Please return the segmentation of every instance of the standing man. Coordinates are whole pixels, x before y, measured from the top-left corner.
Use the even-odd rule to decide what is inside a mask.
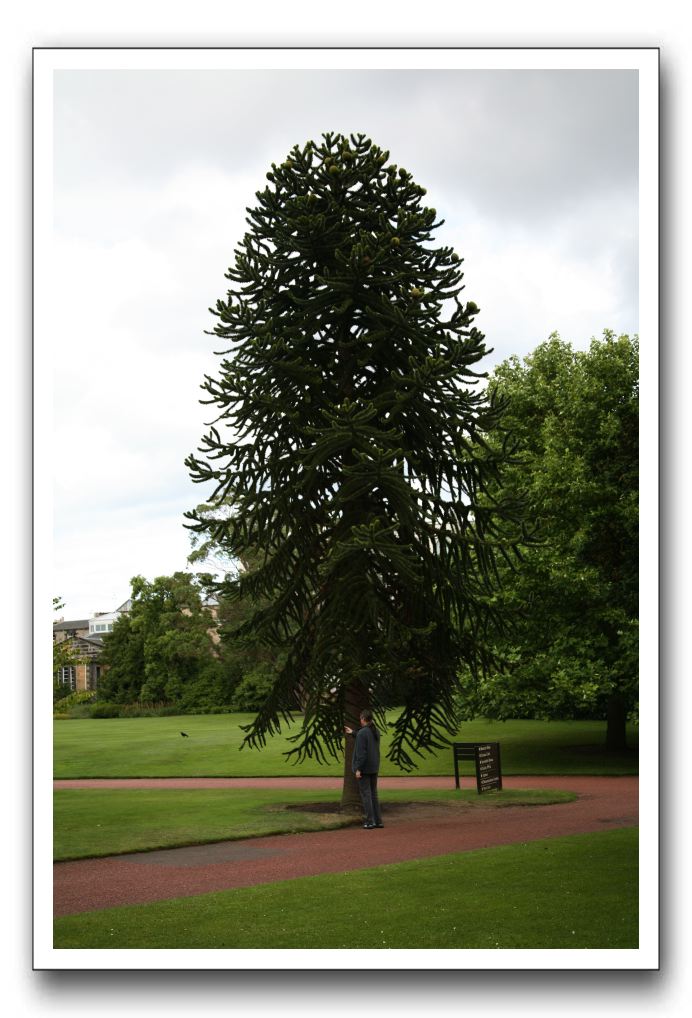
[[[377,790],[377,780],[380,762],[380,734],[373,722],[372,713],[368,710],[363,710],[360,715],[360,729],[355,735],[355,744],[352,762],[352,768],[358,781],[360,795],[365,816],[364,829],[382,828],[382,826]],[[346,726],[345,730],[348,735],[354,735],[353,729]]]

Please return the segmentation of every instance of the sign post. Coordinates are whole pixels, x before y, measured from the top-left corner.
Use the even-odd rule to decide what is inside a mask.
[[[464,759],[473,760],[475,764],[476,780],[478,794],[494,790],[502,791],[500,747],[500,742],[491,742],[489,743],[453,743],[455,778],[455,787],[460,789],[459,761]]]
[[[479,794],[492,790],[502,791],[502,782],[500,758],[500,745],[499,742],[475,744],[475,756],[477,788]]]

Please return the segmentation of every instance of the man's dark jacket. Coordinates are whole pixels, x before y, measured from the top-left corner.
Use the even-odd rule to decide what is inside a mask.
[[[372,724],[366,724],[359,729],[355,736],[355,745],[352,762],[352,768],[353,772],[359,771],[364,774],[375,774],[379,772],[380,758],[380,733]]]

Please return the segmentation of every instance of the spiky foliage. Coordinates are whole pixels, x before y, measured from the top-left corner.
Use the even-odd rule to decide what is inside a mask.
[[[284,164],[272,166],[227,275],[232,287],[217,304],[215,334],[228,342],[217,379],[207,376],[203,387],[219,413],[196,456],[186,461],[195,482],[217,482],[208,504],[233,504],[231,518],[187,514],[194,524],[235,556],[250,548],[262,551],[258,568],[218,587],[221,596],[250,595],[263,604],[244,627],[270,644],[289,646],[286,664],[245,738],[250,745],[263,744],[300,703],[304,715],[294,751],[298,757],[341,753],[344,718],[351,718],[356,703],[382,713],[390,705],[403,706],[393,731],[390,758],[409,769],[415,755],[442,744],[458,725],[454,696],[460,661],[475,671],[487,667],[486,634],[494,619],[486,597],[494,585],[496,555],[508,555],[521,536],[518,508],[478,497],[496,488],[507,451],[485,443],[483,436],[499,427],[502,405],[482,393],[475,368],[486,351],[482,334],[471,324],[479,308],[460,300],[462,271],[452,248],[431,246],[437,211],[423,205],[425,189],[365,137],[326,134],[321,142],[293,148]]]

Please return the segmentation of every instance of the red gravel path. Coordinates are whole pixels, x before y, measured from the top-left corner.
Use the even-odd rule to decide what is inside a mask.
[[[398,817],[388,820],[384,798],[386,827],[370,831],[354,828],[295,835],[284,835],[54,864],[54,912],[58,916],[128,904],[143,903],[324,873],[332,873],[486,847],[636,825],[638,814],[638,779],[634,777],[522,777],[503,778],[506,788],[557,788],[576,792],[580,798],[570,803],[532,807],[471,808],[456,815],[432,816],[424,822]],[[339,778],[252,779],[135,779],[131,781],[55,781],[55,787],[279,787],[340,789]],[[454,782],[448,778],[381,778],[381,789],[404,787],[451,788]]]
[[[53,785],[54,789],[73,789],[77,788],[108,789],[116,788],[141,789],[167,788],[172,789],[201,788],[278,788],[342,790],[343,778],[335,777],[185,777],[55,779]],[[527,788],[556,789],[597,794],[604,786],[604,782],[634,783],[634,788],[638,788],[638,778],[634,776],[608,778],[599,776],[566,776],[546,775],[542,776],[503,776],[503,788]],[[420,776],[386,777],[380,776],[378,783],[379,789],[452,789],[454,785],[454,776]],[[475,776],[462,776],[462,787],[475,789]]]

